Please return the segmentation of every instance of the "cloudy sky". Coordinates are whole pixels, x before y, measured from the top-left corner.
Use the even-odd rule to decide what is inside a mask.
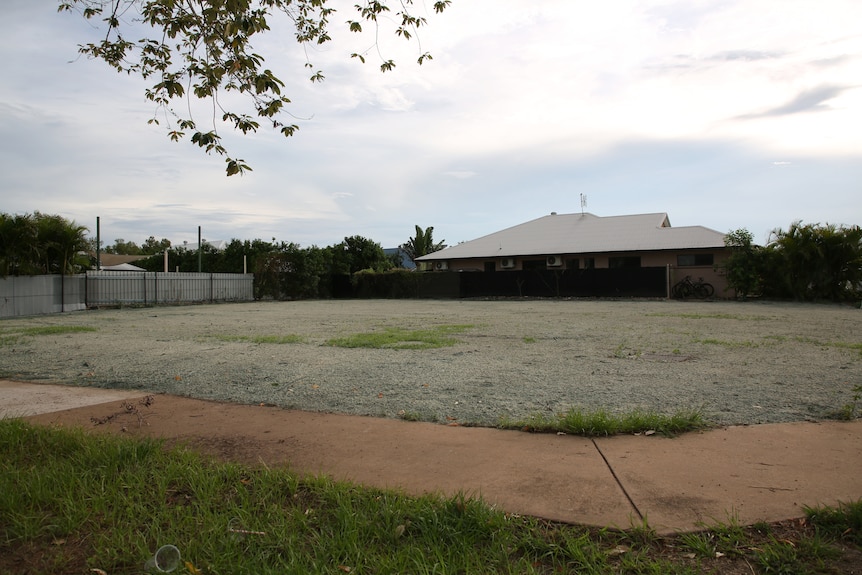
[[[334,43],[303,51],[283,25],[254,45],[283,80],[298,133],[288,140],[271,132],[236,138],[218,124],[232,154],[252,164],[253,173],[227,178],[222,157],[208,156],[189,143],[170,143],[162,127],[146,124],[156,110],[143,97],[144,83],[77,56],[77,44],[97,39],[101,32],[72,13],[58,14],[54,0],[4,0],[6,26],[0,38],[0,210],[5,213],[56,213],[94,229],[97,215],[106,244],[118,238],[139,243],[150,236],[195,242],[199,225],[205,239],[273,239],[323,247],[359,234],[391,248],[409,239],[416,224],[435,227],[435,240],[466,241],[546,214],[580,212],[582,193],[587,199],[586,211],[602,216],[667,211],[673,226],[703,225],[722,232],[745,227],[763,244],[770,230],[798,221],[862,225],[862,3],[857,0],[615,0],[608,2],[573,0],[457,0],[441,15],[432,14],[432,0],[416,0],[416,12],[427,15],[430,26],[420,31],[418,44],[382,34],[380,52],[398,63],[394,72],[379,73],[377,52],[369,50],[365,66],[348,55],[369,48],[372,36],[357,37],[342,30],[355,1],[329,0],[343,11],[332,18]],[[323,83],[309,83],[306,57],[327,76]],[[422,50],[435,58],[420,67],[414,63]]]

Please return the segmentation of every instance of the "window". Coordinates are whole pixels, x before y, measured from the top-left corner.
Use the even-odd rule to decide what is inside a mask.
[[[682,255],[678,255],[678,267],[693,266],[713,266],[714,258],[713,254],[684,254]]]
[[[484,271],[487,272],[492,272],[496,271],[496,262],[492,261],[488,261],[484,262]]]
[[[579,269],[579,259],[567,259],[566,262],[566,268],[569,269]]]
[[[584,269],[591,269],[595,268],[595,258],[591,257],[586,257],[588,258],[584,258]]]
[[[640,256],[624,256],[620,257],[608,257],[608,268],[637,268],[641,267],[641,260]]]

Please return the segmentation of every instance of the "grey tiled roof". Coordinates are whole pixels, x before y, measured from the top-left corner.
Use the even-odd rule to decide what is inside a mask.
[[[602,217],[587,213],[551,214],[417,258],[421,261],[537,255],[576,254],[714,248],[724,247],[724,234],[702,226],[671,227],[666,213],[659,213]]]

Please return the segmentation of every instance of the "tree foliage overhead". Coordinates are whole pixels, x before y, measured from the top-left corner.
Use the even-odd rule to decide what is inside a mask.
[[[168,137],[176,142],[186,138],[209,153],[214,152],[225,157],[227,176],[252,170],[244,160],[230,157],[214,121],[218,119],[244,134],[256,132],[263,122],[285,136],[292,136],[299,126],[280,119],[285,106],[291,102],[282,92],[285,82],[268,68],[263,56],[255,52],[252,43],[255,36],[268,32],[276,16],[287,18],[297,42],[302,45],[323,44],[330,41],[330,20],[336,15],[335,0],[60,0],[59,11],[78,11],[88,20],[102,22],[106,30],[101,42],[79,45],[79,51],[89,57],[103,60],[118,71],[140,76],[152,84],[145,91],[146,98],[157,105],[157,114],[150,122],[159,124],[161,118],[168,120]],[[376,45],[381,21],[393,22],[396,36],[410,40],[427,20],[413,13],[413,0],[365,0],[352,6],[344,2],[353,17],[345,22],[350,32],[361,33],[367,23],[373,30]],[[213,105],[213,125],[202,129],[190,112],[178,113],[174,101],[192,98],[207,100]],[[228,92],[238,92],[250,100],[254,113],[248,113],[225,107],[219,95]],[[324,73],[307,60],[311,82],[323,81]],[[435,0],[433,10],[439,14],[449,5],[451,0]],[[381,57],[380,69],[385,72],[395,68],[395,62]],[[431,59],[431,54],[419,51],[418,64]],[[365,61],[364,54],[353,53],[352,57]],[[139,39],[142,23],[147,36]]]

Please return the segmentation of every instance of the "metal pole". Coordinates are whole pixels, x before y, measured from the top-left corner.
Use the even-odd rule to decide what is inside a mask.
[[[101,269],[101,262],[100,258],[101,252],[100,229],[100,217],[97,216],[96,220],[96,240],[97,244],[96,257],[96,269],[97,271]]]
[[[201,230],[201,226],[198,226],[198,247],[199,245],[198,254],[198,273],[202,272],[202,253]]]

